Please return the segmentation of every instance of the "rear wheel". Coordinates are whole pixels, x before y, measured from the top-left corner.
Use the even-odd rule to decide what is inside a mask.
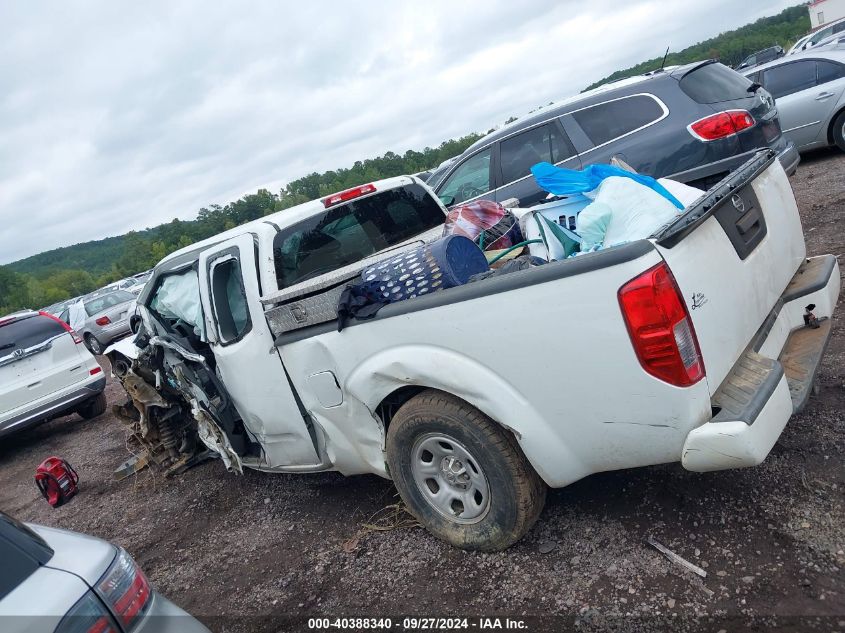
[[[834,143],[838,146],[840,150],[845,151],[845,110],[839,113],[839,114],[834,121],[832,131],[832,136]]]
[[[410,399],[395,415],[388,430],[387,455],[391,475],[399,492],[412,514],[435,536],[453,545],[467,549],[489,551],[505,549],[520,539],[536,521],[544,505],[546,488],[530,465],[513,437],[482,413],[454,396],[434,390],[427,390]]]
[[[93,354],[98,355],[102,355],[102,346],[96,337],[90,334],[85,333],[84,337],[85,343],[88,348]]]
[[[94,418],[104,413],[107,407],[107,401],[105,393],[101,392],[100,394],[84,403],[78,410],[79,415],[86,420]]]

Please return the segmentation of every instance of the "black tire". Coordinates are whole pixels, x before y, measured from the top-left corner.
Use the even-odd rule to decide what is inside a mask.
[[[97,417],[105,412],[107,407],[107,401],[105,393],[103,391],[95,397],[85,402],[77,411],[82,418],[89,420]]]
[[[391,476],[403,500],[419,522],[438,538],[463,549],[499,552],[521,539],[539,517],[545,503],[546,487],[524,456],[514,437],[472,406],[449,394],[435,390],[426,390],[407,401],[396,414],[390,424],[387,437],[387,458]],[[427,452],[419,447],[442,436],[451,439],[465,452],[473,469],[486,482],[489,494],[484,512],[471,523],[461,523],[459,518],[450,518],[427,497],[415,476],[411,462]],[[434,464],[438,458],[432,455],[429,463]],[[465,510],[459,501],[459,514]]]
[[[86,333],[84,336],[85,345],[93,355],[102,355],[103,348],[99,341],[93,335]]]
[[[845,110],[844,110],[838,114],[838,115],[834,121],[832,129],[832,138],[835,144],[845,153]]]

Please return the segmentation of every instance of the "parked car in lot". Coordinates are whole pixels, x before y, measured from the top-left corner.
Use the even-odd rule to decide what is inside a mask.
[[[86,345],[91,352],[99,355],[109,343],[131,333],[130,318],[135,311],[136,296],[124,290],[118,290],[107,293],[84,297],[76,306],[80,322],[74,322],[74,306],[67,308],[60,317],[65,322],[71,325],[83,338]]]
[[[78,301],[81,297],[77,297],[70,299],[42,308],[42,311],[46,312],[55,316],[61,315],[67,307]]]
[[[785,55],[783,48],[779,45],[775,45],[752,54],[745,58],[740,64],[736,66],[736,70],[740,71],[764,63],[772,61]]]
[[[152,275],[152,270],[135,275],[129,279],[132,279],[132,284],[124,288],[126,290],[136,296],[138,296],[143,289],[146,283],[148,282]]]
[[[800,159],[796,150],[782,135],[774,102],[768,93],[728,67],[710,60],[615,82],[581,94],[485,136],[467,149],[433,188],[447,206],[476,199],[502,201],[517,197],[525,207],[547,196],[530,175],[530,166],[543,161],[574,169],[619,158],[639,172],[655,177],[666,177],[706,189],[747,160],[760,148],[775,148],[788,174],[793,173]]]
[[[845,33],[845,18],[834,21],[824,27],[806,35],[799,39],[788,52],[789,55],[803,52],[816,47],[821,43],[833,36],[841,33]]]
[[[834,145],[845,151],[845,50],[826,50],[814,49],[803,53],[782,58],[755,68],[745,73],[749,79],[762,85],[775,98],[784,135],[801,151]]]
[[[96,360],[84,346],[81,337],[65,323],[45,312],[26,311],[0,318],[0,437],[74,411],[87,419],[95,417],[105,411],[106,403],[104,392],[106,378]]]
[[[807,257],[797,206],[785,171],[774,150],[762,150],[648,238],[429,293],[444,273],[420,274],[431,253],[411,249],[440,236],[447,210],[421,180],[408,176],[374,182],[262,218],[175,252],[160,262],[138,302],[143,324],[137,336],[114,344],[106,354],[143,417],[125,414],[138,437],[176,464],[207,447],[232,471],[370,473],[392,478],[410,511],[436,536],[459,547],[487,550],[506,548],[524,535],[542,511],[547,486],[562,487],[596,472],[677,461],[698,472],[756,465],[767,456],[792,414],[805,406],[829,333],[841,281],[835,256]],[[388,304],[339,330],[336,306],[349,280],[382,279],[381,260],[401,255],[409,272],[386,280],[418,288],[419,296]],[[818,328],[804,327],[805,305],[820,319]],[[709,85],[686,89],[701,97],[714,92]],[[552,121],[542,132],[547,141],[560,131]]]
[[[146,631],[158,633],[209,633],[206,627],[154,590],[142,571],[126,551],[100,539],[70,531],[31,524],[25,526],[0,510],[0,560],[4,561],[0,575],[0,620],[4,633],[140,633]]]

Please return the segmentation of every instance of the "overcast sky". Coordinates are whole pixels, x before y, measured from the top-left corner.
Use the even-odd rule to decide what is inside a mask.
[[[0,16],[0,264],[53,248],[150,227],[176,217],[193,220],[201,206],[224,204],[264,186],[274,191],[303,174],[352,165],[355,160],[430,146],[472,131],[483,131],[545,103],[573,94],[609,73],[661,54],[667,45],[674,51],[797,3],[793,0],[699,0],[695,2],[601,1],[559,2],[532,0],[336,2],[236,2],[210,1],[102,2],[3,2]]]

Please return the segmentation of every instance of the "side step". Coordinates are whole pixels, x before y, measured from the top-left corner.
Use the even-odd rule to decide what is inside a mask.
[[[792,332],[788,338],[779,358],[779,362],[783,366],[793,403],[793,410],[796,414],[803,409],[809,398],[821,360],[829,340],[832,329],[832,322],[829,318],[820,322],[818,328],[803,327]]]

